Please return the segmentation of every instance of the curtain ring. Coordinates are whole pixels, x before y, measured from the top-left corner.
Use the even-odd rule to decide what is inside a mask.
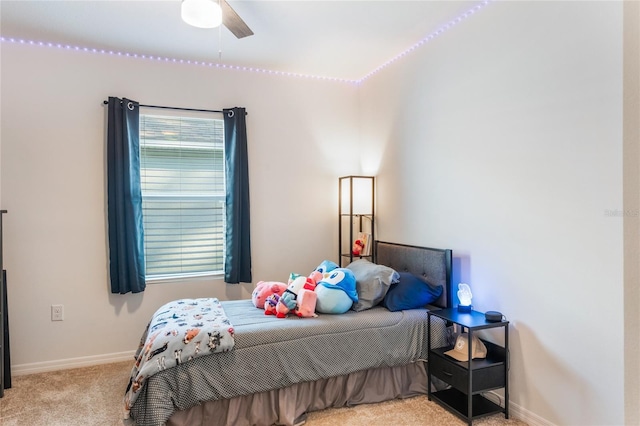
[[[228,117],[231,118],[233,117],[235,113],[234,112],[233,110],[229,110],[228,113]]]
[[[128,102],[127,106],[129,110],[133,111],[135,107],[131,101],[129,102]]]

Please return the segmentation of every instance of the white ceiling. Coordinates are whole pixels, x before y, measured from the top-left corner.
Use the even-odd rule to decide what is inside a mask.
[[[58,0],[25,1],[1,0],[0,4],[1,32],[2,37],[67,44],[81,47],[116,50],[131,53],[210,62],[319,76],[357,80],[475,6],[480,1],[378,1],[374,0],[338,1],[317,1],[227,0],[254,32],[253,36],[237,39],[226,29],[198,29],[185,24],[180,17],[180,0],[102,0],[98,1]]]

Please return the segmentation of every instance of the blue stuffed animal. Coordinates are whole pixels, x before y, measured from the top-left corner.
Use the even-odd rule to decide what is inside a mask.
[[[338,268],[335,263],[328,261],[324,261],[314,272],[320,272],[322,277],[317,283],[315,291],[317,294],[316,311],[321,313],[334,314],[341,314],[347,312],[351,307],[353,303],[358,301],[358,297],[356,289],[356,280],[352,271],[346,268]]]

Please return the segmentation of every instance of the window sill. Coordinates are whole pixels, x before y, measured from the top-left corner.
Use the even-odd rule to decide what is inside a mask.
[[[160,276],[146,277],[146,284],[166,284],[203,281],[220,280],[224,279],[224,272],[216,272],[214,273],[208,273],[190,274],[180,275]]]

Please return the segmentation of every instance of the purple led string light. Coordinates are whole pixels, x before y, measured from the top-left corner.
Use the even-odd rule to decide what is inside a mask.
[[[394,63],[425,44],[439,36],[454,26],[483,8],[485,6],[490,3],[491,0],[484,0],[483,2],[475,6],[464,13],[445,24],[441,27],[414,44],[410,47],[376,68],[361,78],[355,81],[356,84],[360,84],[375,74]]]
[[[2,36],[0,42],[60,49],[64,50],[133,58],[153,61],[202,66],[213,68],[224,69],[280,76],[336,82],[359,85],[372,76],[440,35],[487,5],[492,0],[486,0],[436,30],[407,49],[376,68],[358,80],[312,75],[250,67],[218,63],[173,58],[117,51],[85,47],[73,46],[66,44],[10,38]]]
[[[165,57],[101,49],[68,45],[64,44],[20,39],[5,37],[0,37],[0,42],[51,48],[55,48],[63,50],[82,52],[132,58],[169,63],[193,65],[229,70],[251,72],[270,75],[290,77],[319,80],[355,84],[355,80],[323,76],[319,76],[251,67],[209,62]]]

